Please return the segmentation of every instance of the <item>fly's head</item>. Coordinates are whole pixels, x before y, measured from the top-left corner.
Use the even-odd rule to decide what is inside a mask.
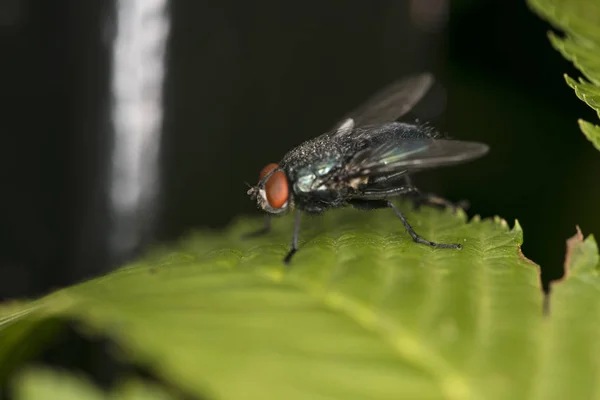
[[[247,193],[252,199],[257,201],[258,207],[267,212],[273,214],[284,214],[291,206],[292,200],[290,195],[289,184],[285,173],[276,163],[271,163],[264,167],[260,173],[259,177],[259,181],[257,185],[249,188]]]

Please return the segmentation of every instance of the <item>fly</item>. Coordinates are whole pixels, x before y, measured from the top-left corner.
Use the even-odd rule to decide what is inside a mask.
[[[461,248],[460,244],[432,242],[418,235],[400,211],[389,199],[411,195],[429,203],[447,205],[452,203],[431,195],[421,194],[411,181],[408,175],[422,170],[458,164],[486,155],[490,147],[482,143],[444,139],[429,127],[396,121],[414,107],[432,86],[434,80],[432,74],[424,73],[398,80],[380,91],[344,118],[331,130],[298,146],[287,153],[279,163],[270,163],[260,171],[258,184],[250,188],[247,193],[267,215],[264,227],[245,236],[254,236],[269,232],[271,228],[271,215],[283,214],[291,210],[296,210],[295,223],[291,247],[283,262],[288,264],[298,248],[301,213],[320,214],[328,209],[349,206],[365,210],[391,208],[415,242],[438,248]]]

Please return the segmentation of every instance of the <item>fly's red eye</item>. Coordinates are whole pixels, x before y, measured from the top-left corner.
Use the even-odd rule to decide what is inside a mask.
[[[289,196],[289,192],[288,183],[284,171],[277,171],[270,176],[265,184],[265,190],[267,201],[271,207],[277,209],[282,208],[287,201]],[[261,170],[259,177],[260,181],[269,173],[278,167],[278,165],[274,163],[270,163]]]
[[[265,188],[267,200],[270,206],[276,209],[278,209],[284,206],[288,199],[289,193],[287,180],[285,175],[283,171],[278,171],[272,174],[265,184]]]
[[[261,180],[270,172],[278,167],[278,165],[274,163],[271,163],[267,165],[261,170],[259,177],[259,180]]]

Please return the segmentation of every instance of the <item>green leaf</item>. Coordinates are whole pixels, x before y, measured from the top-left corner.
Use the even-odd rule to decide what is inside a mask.
[[[41,368],[30,368],[20,373],[15,381],[13,393],[15,400],[102,400],[110,399],[119,400],[167,400],[174,397],[155,385],[151,385],[135,379],[130,379],[121,383],[108,395],[91,383],[86,378],[69,374],[65,372],[54,371]]]
[[[528,3],[535,12],[566,34],[563,39],[550,31],[549,37],[553,47],[561,53],[564,58],[572,62],[583,74],[588,81],[581,78],[577,81],[565,75],[566,80],[568,85],[575,90],[577,96],[592,108],[600,115],[600,2],[585,0],[528,0]],[[600,150],[600,127],[580,119],[579,124],[582,131],[598,150]]]
[[[281,264],[291,235],[291,217],[276,221],[275,232],[261,239],[239,240],[240,234],[261,225],[259,220],[242,220],[224,233],[200,232],[115,272],[54,293],[4,315],[0,328],[0,345],[11,328],[49,318],[76,321],[83,335],[105,335],[117,344],[126,360],[152,369],[158,377],[185,391],[209,399],[323,399],[327,398],[362,399],[471,399],[562,398],[544,391],[549,382],[563,389],[569,385],[555,373],[567,368],[570,375],[585,378],[586,385],[577,388],[582,398],[597,391],[596,381],[586,379],[597,372],[589,363],[598,354],[590,330],[594,323],[583,329],[581,321],[565,326],[543,319],[538,267],[520,254],[522,232],[517,223],[512,230],[500,219],[467,222],[463,212],[456,215],[427,208],[415,213],[403,207],[418,233],[437,242],[461,241],[463,250],[435,249],[413,243],[390,210],[368,212],[341,209],[304,222],[300,249],[288,270]],[[581,315],[597,310],[599,291],[584,287],[575,299],[565,298],[556,290],[562,309],[577,306]],[[588,270],[598,251],[591,245],[583,249],[579,270]],[[556,356],[555,347],[590,349],[590,354],[561,352]],[[12,340],[12,347],[26,347],[33,339]]]
[[[552,316],[547,322],[546,334],[541,337],[543,354],[540,364],[539,379],[544,379],[544,384],[539,386],[535,399],[562,399],[596,398],[600,389],[600,370],[598,362],[600,358],[600,346],[598,342],[600,331],[599,317],[600,313],[600,261],[597,245],[592,235],[585,240],[578,228],[578,233],[568,241],[565,265],[565,277],[560,281],[553,283],[551,303]]]

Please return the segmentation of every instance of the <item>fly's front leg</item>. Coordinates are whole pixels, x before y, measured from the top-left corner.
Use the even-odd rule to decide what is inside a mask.
[[[265,217],[265,221],[263,227],[259,228],[258,230],[247,233],[242,235],[242,239],[246,239],[254,237],[261,236],[270,232],[271,228],[271,216],[272,215],[268,214]]]
[[[299,209],[296,213],[294,228],[292,241],[290,250],[286,256],[283,261],[285,265],[289,264],[290,261],[293,255],[297,252],[298,246],[298,241],[300,226],[300,222],[301,212]]]

